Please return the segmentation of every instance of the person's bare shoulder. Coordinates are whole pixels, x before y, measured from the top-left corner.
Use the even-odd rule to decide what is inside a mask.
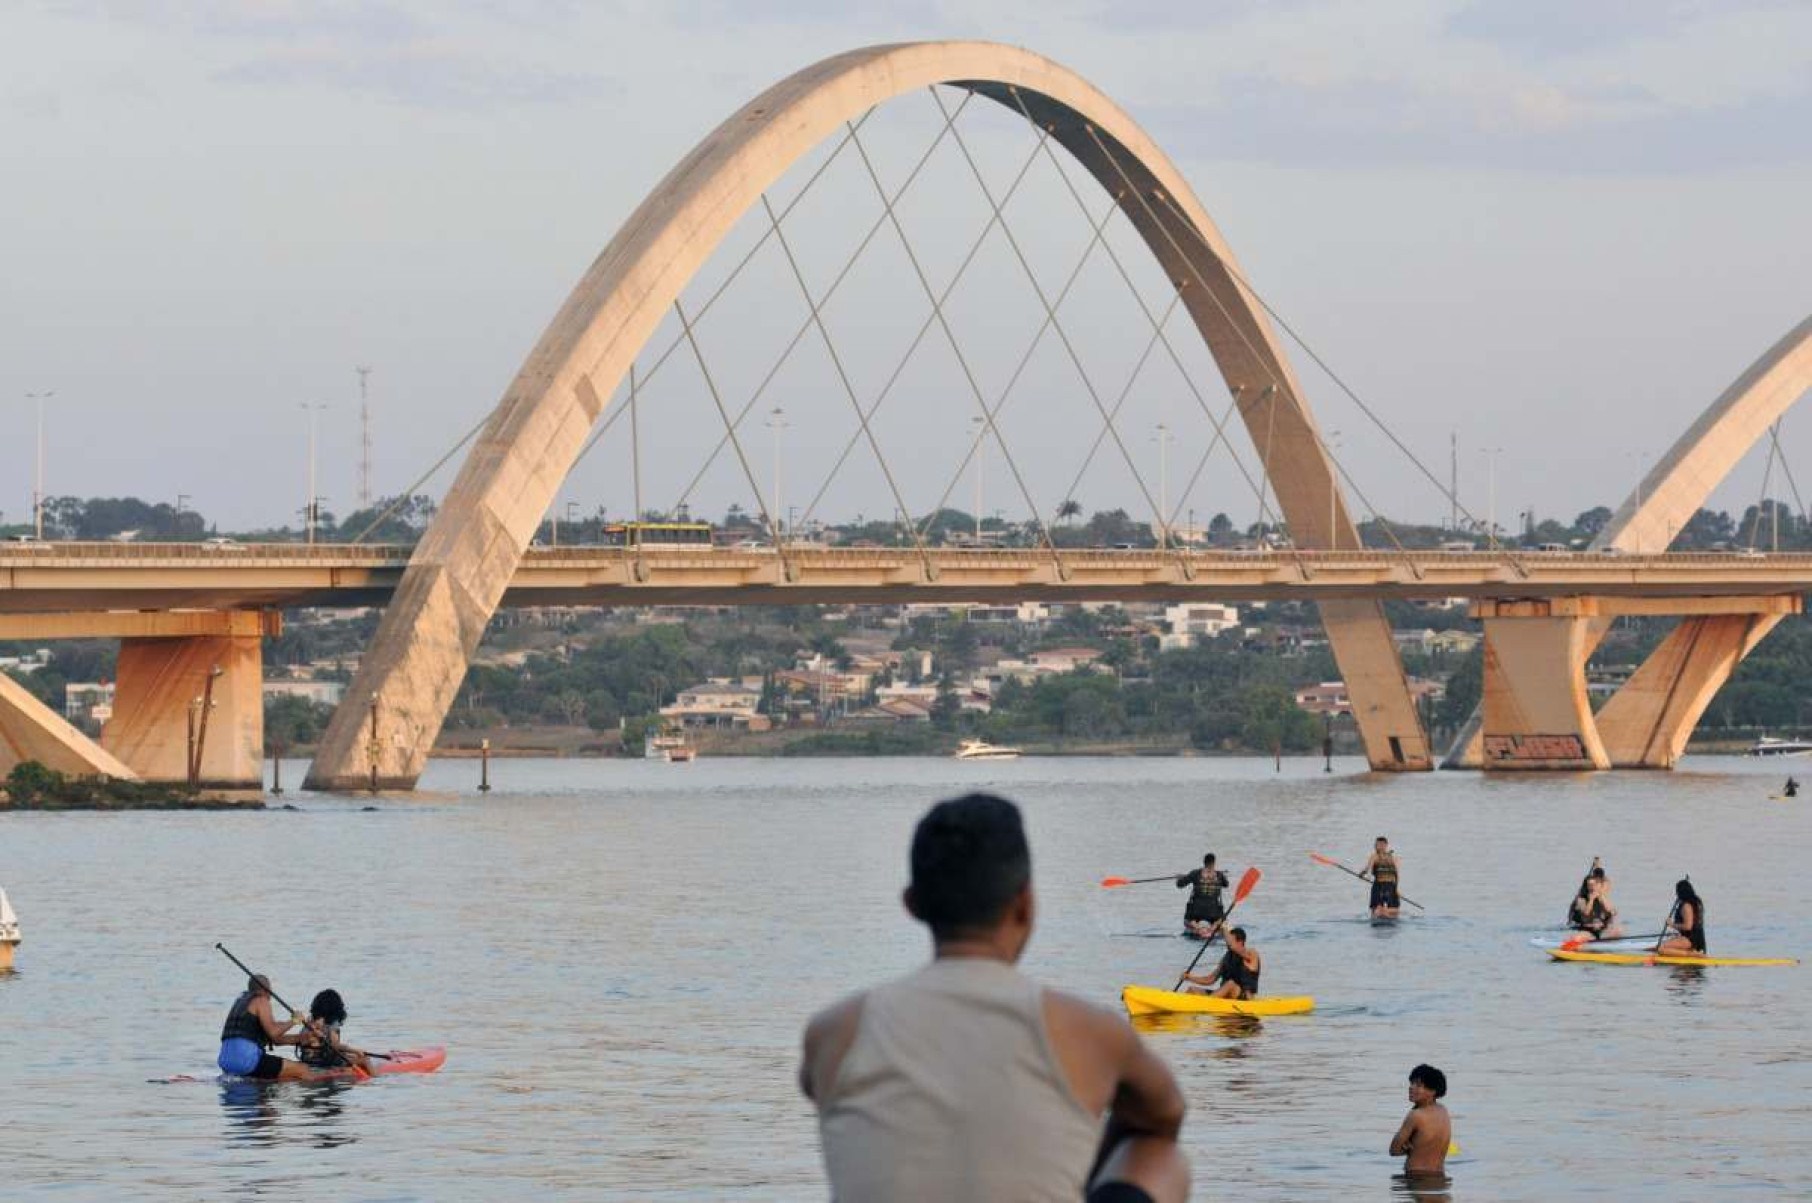
[[[1103,1111],[1111,1100],[1125,1067],[1139,1044],[1132,1027],[1121,1016],[1057,990],[1046,989],[1043,993],[1043,1013],[1052,1046],[1078,1101],[1091,1112]]]
[[[834,1081],[836,1072],[853,1041],[859,1025],[865,993],[858,993],[846,997],[820,1011],[809,1020],[804,1031],[800,1080],[801,1089],[808,1098],[818,1099],[822,1087]]]

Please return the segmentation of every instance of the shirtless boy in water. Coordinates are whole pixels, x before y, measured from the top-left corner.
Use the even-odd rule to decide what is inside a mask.
[[[1404,1172],[1407,1176],[1444,1174],[1445,1159],[1451,1142],[1451,1120],[1448,1112],[1438,1101],[1446,1093],[1446,1080],[1442,1071],[1422,1063],[1410,1071],[1408,1095],[1412,1108],[1389,1145],[1391,1156],[1405,1156]]]

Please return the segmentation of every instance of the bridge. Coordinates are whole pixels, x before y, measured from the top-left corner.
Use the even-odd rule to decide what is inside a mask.
[[[1476,722],[1447,763],[1495,770],[1671,767],[1717,687],[1781,618],[1799,611],[1812,557],[1656,554],[1812,384],[1812,318],[1786,334],[1748,367],[1637,485],[1587,553],[1363,551],[1350,496],[1371,509],[1307,405],[1270,307],[1253,287],[1188,182],[1128,113],[1074,72],[1024,49],[947,41],[863,48],[810,65],[754,98],[693,149],[645,199],[585,273],[481,428],[431,525],[416,547],[51,545],[10,547],[0,557],[0,630],[12,637],[114,634],[122,639],[115,714],[98,745],[0,678],[0,759],[29,757],[66,770],[249,787],[259,780],[262,751],[259,644],[288,606],[383,604],[383,618],[308,774],[311,788],[413,787],[492,614],[503,605],[1038,599],[1300,598],[1316,602],[1372,767],[1407,772],[1436,766],[1381,604],[1385,597],[1470,597],[1486,634],[1484,700]],[[1084,471],[1105,446],[1151,510],[1156,550],[1060,549],[1039,517],[1037,547],[981,550],[936,548],[914,524],[897,548],[811,548],[789,543],[781,518],[778,440],[771,479],[759,480],[745,422],[802,341],[821,347],[853,424],[845,455],[866,450],[876,493],[900,515],[915,513],[884,446],[882,406],[927,337],[954,360],[975,429],[956,472],[996,447],[1029,511],[1046,514],[1010,444],[1008,402],[1041,343],[1059,345],[1086,402]],[[675,355],[696,365],[696,389],[723,425],[699,474],[725,459],[768,526],[772,548],[701,551],[531,547],[573,464],[610,431],[627,431],[635,514],[643,511],[642,425],[649,382]],[[980,237],[941,289],[916,253],[898,209],[925,160],[891,188],[875,169],[864,128],[875,109],[920,91],[937,101],[939,143],[954,140],[990,215]],[[904,357],[876,391],[853,370],[825,311],[855,262],[883,228],[898,236],[924,318]],[[762,246],[777,247],[805,317],[767,374],[742,400],[704,350],[700,321]],[[947,302],[992,231],[1003,237],[1037,301],[1038,329],[1003,386],[986,385]],[[1126,444],[1124,404],[1151,359],[1175,367],[1174,393],[1201,411],[1201,459],[1180,500],[1145,480]],[[859,164],[882,210],[842,271],[816,290],[799,262],[793,209],[841,155]],[[1219,447],[1255,494],[1260,525],[1289,532],[1289,550],[1250,553],[1185,550],[1171,536],[1194,481]],[[1080,350],[1064,302],[1097,249],[1134,295],[1145,349],[1118,392]],[[1008,218],[1014,191],[1034,164],[1049,164],[1091,229],[1086,251],[1059,288],[1039,278]],[[1587,704],[1583,666],[1616,615],[1675,614],[1682,621],[1601,711]],[[1017,177],[990,185],[960,127],[972,99],[1012,115],[1031,142]],[[694,284],[747,218],[760,235],[721,285]],[[1138,247],[1168,295],[1154,306],[1105,232],[1110,224]],[[1192,330],[1205,367],[1194,368],[1166,329],[1173,314]],[[819,161],[793,200],[776,203],[777,183]],[[1094,212],[1069,173],[1077,167],[1107,204]],[[1371,408],[1340,382],[1341,391],[1408,456]],[[1205,371],[1217,373],[1227,406],[1210,403]],[[1243,432],[1255,470],[1232,447],[1231,432]],[[1174,434],[1158,426],[1161,458]]]

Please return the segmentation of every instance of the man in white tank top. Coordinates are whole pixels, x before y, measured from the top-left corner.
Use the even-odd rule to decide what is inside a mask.
[[[1170,1203],[1188,1198],[1190,1172],[1176,1141],[1186,1107],[1174,1077],[1121,1017],[1037,985],[1014,968],[1032,933],[1034,914],[1029,852],[1017,807],[995,796],[973,794],[934,806],[915,830],[905,908],[932,930],[934,960],[916,973],[842,1001],[814,1016],[805,1032],[800,1085],[818,1107],[823,1154],[833,1197],[846,1203],[1041,1203]]]

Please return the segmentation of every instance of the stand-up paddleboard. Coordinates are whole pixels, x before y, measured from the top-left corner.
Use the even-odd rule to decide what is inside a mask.
[[[1286,997],[1263,997],[1245,1000],[1224,999],[1196,993],[1180,993],[1147,986],[1129,985],[1122,990],[1122,1001],[1129,1015],[1178,1014],[1208,1014],[1254,1016],[1277,1016],[1309,1013],[1314,1009],[1314,998],[1306,996]]]
[[[1652,950],[1646,953],[1621,953],[1572,951],[1556,948],[1546,950],[1549,956],[1560,961],[1616,965],[1652,966],[1656,965],[1683,966],[1754,967],[1798,965],[1798,960],[1791,958],[1733,958],[1723,957],[1668,955],[1655,954]]]

